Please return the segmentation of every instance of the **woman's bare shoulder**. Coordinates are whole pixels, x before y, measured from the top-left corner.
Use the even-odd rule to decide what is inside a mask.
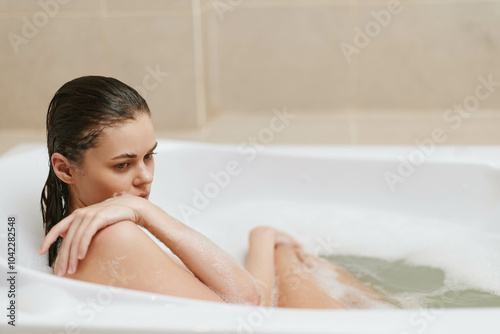
[[[64,276],[68,277],[98,283],[119,283],[110,285],[125,285],[118,282],[109,282],[112,275],[116,275],[116,269],[126,270],[128,263],[137,259],[141,256],[141,249],[152,247],[151,240],[137,225],[130,221],[123,221],[111,225],[98,231],[93,237],[88,249],[87,253],[84,259],[79,262],[77,271],[73,275],[67,274]]]
[[[221,301],[217,295],[189,272],[176,263],[138,226],[130,221],[124,221],[109,226],[97,232],[90,244],[85,258],[79,262],[77,271],[72,275],[66,273],[66,277],[96,283],[165,294],[217,301]]]
[[[126,247],[129,242],[136,243],[148,243],[152,241],[142,230],[141,228],[131,221],[124,221],[107,226],[97,232],[93,238],[91,245],[102,248],[102,250],[108,250],[108,248],[113,246],[118,247]]]

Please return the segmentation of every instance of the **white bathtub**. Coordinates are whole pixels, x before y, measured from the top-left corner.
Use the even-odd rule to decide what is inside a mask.
[[[457,226],[464,235],[471,235],[471,243],[454,244],[436,254],[446,263],[451,258],[463,258],[464,264],[473,268],[463,271],[464,278],[472,282],[479,280],[496,289],[500,249],[500,147],[440,147],[410,174],[401,161],[425,156],[417,147],[317,147],[307,146],[267,147],[254,154],[249,146],[235,147],[159,140],[155,179],[150,200],[207,235],[243,263],[246,249],[248,232],[253,226],[267,224],[285,229],[302,241],[310,252],[322,251],[331,243],[338,252],[353,252],[394,258],[405,254],[419,260],[419,250],[432,254],[440,245],[439,239],[432,240],[441,226]],[[500,308],[373,310],[307,310],[260,308],[212,303],[102,286],[53,276],[35,253],[43,238],[39,205],[40,195],[48,170],[46,151],[43,144],[23,144],[0,157],[0,215],[1,223],[0,266],[3,277],[7,276],[7,220],[10,214],[17,217],[16,252],[16,325],[26,332],[55,333],[159,332],[286,333],[500,333]],[[352,221],[377,221],[394,234],[386,240],[387,233],[365,235],[348,224]],[[1,333],[12,330],[7,323],[8,284],[1,278]],[[383,175],[388,171],[397,173],[398,169],[407,176],[391,190]],[[412,218],[420,222],[418,231],[406,228],[399,231],[394,217],[402,217],[407,227]],[[486,232],[491,236],[484,244],[474,243],[473,234]],[[492,267],[491,278],[473,274],[486,266]],[[342,217],[332,214],[336,208],[351,208]],[[497,259],[496,263],[477,263],[479,259]],[[189,216],[188,207],[197,211]],[[415,238],[417,233],[424,233],[423,237]],[[461,269],[450,269],[459,275]]]

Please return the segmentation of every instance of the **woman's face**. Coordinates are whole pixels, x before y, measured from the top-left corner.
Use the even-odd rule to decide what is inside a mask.
[[[85,151],[83,162],[73,172],[75,181],[71,184],[72,210],[100,202],[115,195],[124,193],[148,199],[154,174],[154,165],[153,152],[157,144],[151,119],[146,113],[141,113],[133,120],[128,120],[116,126],[105,128],[101,133],[98,145]]]

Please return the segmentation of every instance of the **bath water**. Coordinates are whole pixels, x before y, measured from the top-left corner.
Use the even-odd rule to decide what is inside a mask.
[[[197,229],[237,258],[243,265],[248,247],[248,233],[253,226],[270,225],[287,232],[303,244],[306,253],[325,258],[347,269],[376,292],[387,297],[392,304],[402,308],[471,307],[500,307],[500,234],[488,231],[480,220],[461,223],[440,219],[427,215],[397,210],[397,207],[387,209],[317,201],[276,201],[269,198],[250,201],[228,202],[204,211],[202,217],[194,224]],[[335,285],[325,273],[318,273],[318,277],[327,289]],[[370,308],[381,305],[365,305]]]
[[[447,280],[444,270],[427,266],[413,265],[402,260],[390,261],[382,259],[352,255],[329,255],[324,258],[350,271],[361,281],[372,288],[376,292],[386,297],[387,301],[401,308],[452,307],[500,307],[500,297],[494,293],[473,288]]]

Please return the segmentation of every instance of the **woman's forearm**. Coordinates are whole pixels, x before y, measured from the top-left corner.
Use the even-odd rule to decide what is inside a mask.
[[[259,227],[251,230],[249,237],[249,249],[247,261],[247,269],[257,281],[261,294],[260,306],[273,306],[274,299],[275,271],[274,260],[275,238],[275,230],[265,227]]]
[[[203,235],[174,218],[158,207],[150,203],[144,203],[140,211],[143,226],[147,229],[168,247],[189,269],[199,279],[222,297],[226,302],[258,304],[261,299],[253,277],[227,253]]]

